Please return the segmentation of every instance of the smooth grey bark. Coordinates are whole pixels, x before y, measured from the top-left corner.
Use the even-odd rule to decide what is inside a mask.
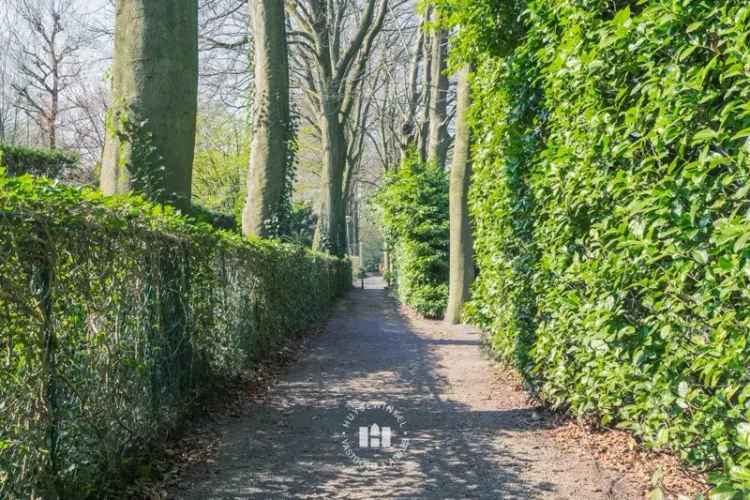
[[[346,253],[346,205],[344,197],[344,176],[346,168],[346,156],[347,144],[344,127],[339,118],[339,114],[334,96],[330,94],[323,98],[323,110],[321,114],[320,123],[324,147],[324,163],[321,178],[321,185],[318,211],[319,215],[314,238],[313,249],[327,251],[332,254],[342,256]]]
[[[424,115],[420,127],[419,134],[418,149],[421,161],[426,161],[428,156],[430,125],[431,107],[432,85],[432,60],[433,56],[432,52],[434,33],[432,34],[427,31],[427,27],[423,21],[421,30],[425,30],[425,36],[423,48],[424,69],[423,80],[423,111]],[[428,6],[425,16],[425,21],[432,19],[432,7]]]
[[[252,13],[255,41],[255,111],[248,180],[248,193],[243,214],[243,234],[267,237],[274,236],[279,219],[284,191],[287,166],[290,126],[290,104],[288,52],[286,34],[286,16],[284,2],[277,0],[254,0],[250,2]]]
[[[113,70],[113,104],[109,112],[100,186],[105,194],[141,193],[156,202],[172,204],[182,209],[188,209],[190,205],[196,119],[198,70],[198,0],[118,0],[116,9],[115,48]]]
[[[383,259],[383,273],[387,283],[389,285],[391,284],[390,267],[391,263],[390,262],[391,260],[390,251],[387,245],[388,244],[384,244]]]
[[[420,98],[419,87],[419,74],[420,62],[424,59],[426,64],[427,58],[423,55],[426,35],[425,32],[424,20],[420,26],[420,28],[416,49],[414,53],[410,68],[409,89],[409,105],[407,114],[402,127],[402,139],[400,142],[400,163],[404,159],[408,152],[416,143],[419,149],[418,142],[424,134],[421,123],[417,124],[417,110]]]
[[[450,248],[449,297],[445,318],[448,323],[456,324],[461,322],[464,303],[469,298],[471,285],[474,278],[473,255],[473,237],[468,208],[468,193],[470,185],[471,173],[470,142],[471,142],[470,131],[467,121],[467,114],[471,104],[470,85],[470,67],[465,67],[460,71],[457,96],[457,115],[453,162],[451,167],[449,201],[450,223]]]
[[[427,152],[427,161],[436,163],[441,169],[445,168],[448,145],[447,120],[447,106],[449,83],[447,73],[447,57],[448,35],[445,30],[439,29],[432,35],[431,60],[431,69],[429,111],[429,130]],[[440,23],[440,13],[436,9],[433,15],[434,23]]]

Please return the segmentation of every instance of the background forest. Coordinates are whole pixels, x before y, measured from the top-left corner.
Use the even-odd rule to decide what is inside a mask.
[[[11,49],[0,53],[0,144],[74,151],[79,159],[75,169],[65,169],[64,178],[77,185],[98,185],[105,147],[107,110],[112,104],[112,71],[115,5],[109,0],[11,0],[0,9],[3,45]],[[425,97],[429,83],[423,74],[411,76],[430,54],[423,40],[421,19],[414,1],[376,2],[370,19],[363,19],[365,2],[342,1],[331,7],[336,25],[330,27],[342,49],[338,57],[356,56],[357,67],[350,65],[338,90],[343,100],[348,97],[349,117],[344,125],[347,170],[344,189],[347,224],[352,225],[346,253],[357,256],[360,238],[372,271],[382,258],[381,233],[367,201],[379,184],[384,171],[398,164],[404,122],[425,123]],[[234,217],[239,225],[247,191],[247,174],[252,138],[252,124],[259,111],[253,106],[256,89],[253,21],[246,0],[200,0],[199,5],[199,80],[195,159],[193,165],[192,197],[195,204],[209,210]],[[304,20],[289,9],[289,44],[290,106],[295,128],[296,153],[293,163],[293,211],[296,227],[289,236],[311,244],[323,174],[324,148],[319,117],[322,92],[315,77],[318,61],[310,51]],[[357,39],[358,27],[372,27],[372,37]],[[360,227],[365,237],[355,235]],[[344,52],[348,45],[357,51]]]

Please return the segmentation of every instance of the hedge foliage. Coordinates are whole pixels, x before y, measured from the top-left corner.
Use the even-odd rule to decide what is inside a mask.
[[[78,164],[78,157],[73,153],[61,150],[34,149],[17,146],[13,146],[0,143],[0,168],[4,168],[9,175],[20,175],[27,174],[58,179],[71,172]]]
[[[175,427],[193,399],[233,377],[325,313],[338,293],[351,286],[351,267],[347,261],[313,253],[299,247],[264,241],[248,241],[204,223],[193,223],[171,211],[134,198],[104,198],[94,192],[68,188],[28,176],[0,177],[0,365],[0,498],[70,498],[101,497],[111,475],[128,467],[133,451]]]
[[[470,310],[473,319],[493,334],[494,347],[519,367],[543,399],[556,406],[632,430],[651,446],[672,449],[694,466],[724,472],[714,477],[716,498],[741,498],[741,491],[750,492],[750,345],[750,48],[750,6],[733,0],[648,0],[632,1],[574,0],[533,0],[509,16],[507,3],[494,0],[440,0],[459,29],[459,55],[480,63],[474,82],[473,124],[476,140],[472,202],[479,273]],[[511,43],[494,46],[498,28],[524,26]],[[485,41],[467,45],[472,38]]]
[[[376,204],[381,207],[386,240],[389,247],[393,249],[392,257],[395,276],[390,279],[395,282],[399,299],[425,317],[438,318],[442,316],[447,305],[448,291],[449,206],[448,199],[448,174],[435,165],[422,162],[415,152],[410,152],[405,158],[400,168],[387,173],[383,187],[376,196]]]

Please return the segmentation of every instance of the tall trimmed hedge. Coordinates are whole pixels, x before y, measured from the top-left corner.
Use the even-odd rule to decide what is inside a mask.
[[[103,489],[111,474],[129,466],[133,451],[175,427],[194,398],[233,377],[327,312],[336,296],[351,285],[351,267],[347,261],[313,253],[299,247],[257,240],[249,242],[205,224],[193,223],[169,211],[135,199],[106,199],[93,192],[76,190],[27,177],[0,177],[0,471],[0,498],[79,498],[108,496]]]
[[[476,139],[472,201],[479,275],[470,309],[473,320],[492,333],[495,349],[518,366],[542,398],[553,405],[632,430],[651,446],[672,449],[695,467],[718,471],[715,498],[739,498],[750,489],[750,100],[750,6],[739,1],[643,0],[638,2],[590,0],[534,0],[510,14],[509,3],[492,0],[440,0],[460,30],[456,46],[480,64],[474,83],[473,125]],[[515,39],[496,45],[498,28],[515,32]]]
[[[0,167],[5,169],[7,174],[14,175],[28,174],[58,179],[69,173],[78,166],[78,156],[68,151],[56,150],[35,149],[8,145],[0,143]]]
[[[421,161],[415,151],[407,154],[399,169],[388,172],[383,186],[376,196],[376,204],[381,208],[386,241],[393,251],[392,258],[395,276],[391,277],[400,300],[422,315],[432,318],[442,317],[446,308],[448,295],[449,208],[448,195],[449,183],[447,174],[436,165]]]

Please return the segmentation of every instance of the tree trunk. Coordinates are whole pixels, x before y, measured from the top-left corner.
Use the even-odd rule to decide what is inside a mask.
[[[453,163],[451,168],[449,208],[450,214],[450,253],[449,298],[445,318],[448,323],[455,324],[460,323],[464,304],[469,297],[471,283],[474,278],[473,255],[473,239],[468,210],[468,196],[471,174],[470,141],[470,131],[467,122],[467,114],[471,104],[470,87],[470,67],[465,67],[460,73],[457,100],[457,117]]]
[[[324,162],[320,185],[319,216],[313,246],[315,250],[328,252],[337,256],[343,256],[346,252],[346,210],[343,189],[344,174],[346,166],[346,154],[347,146],[344,127],[339,120],[338,109],[332,101],[335,98],[331,95],[324,100],[321,116],[321,129],[324,146],[325,144]]]
[[[57,125],[59,110],[59,81],[58,68],[56,63],[53,63],[53,74],[52,76],[53,80],[51,96],[51,102],[48,127],[48,147],[53,150],[57,148]]]
[[[248,180],[248,193],[243,215],[243,234],[269,237],[277,235],[287,167],[290,111],[289,102],[289,71],[286,32],[286,19],[284,3],[278,0],[254,0],[251,4],[255,41],[255,113]]]
[[[109,113],[100,187],[105,194],[141,193],[153,201],[172,204],[182,209],[188,209],[190,205],[197,97],[198,62],[197,39],[197,0],[118,0],[117,4],[113,74],[113,105]]]
[[[60,75],[59,60],[57,56],[57,51],[56,42],[58,33],[57,29],[53,29],[50,39],[49,46],[49,53],[51,56],[51,70],[52,86],[50,94],[50,104],[48,130],[48,147],[53,150],[57,148],[57,124],[59,111],[60,89]]]
[[[390,253],[388,248],[387,243],[384,243],[383,250],[382,270],[384,278],[386,278],[386,282],[390,285],[389,269],[390,265]]]
[[[447,32],[441,29],[433,33],[432,40],[431,71],[432,70],[429,107],[430,114],[427,158],[428,162],[435,162],[441,169],[445,168],[447,149],[447,96],[449,88],[449,81],[446,73],[447,67]],[[434,14],[434,21],[439,22],[439,14],[437,9]]]
[[[408,113],[402,127],[402,132],[403,136],[400,142],[400,151],[399,164],[401,164],[410,150],[420,139],[423,134],[421,128],[422,124],[417,122],[417,109],[420,97],[419,90],[419,74],[420,62],[424,59],[423,55],[425,40],[425,29],[424,22],[422,22],[417,45],[410,68],[409,89],[409,104]]]
[[[424,61],[423,86],[423,119],[420,125],[418,147],[419,154],[422,161],[426,161],[428,153],[430,126],[432,83],[432,49],[434,34],[431,35],[426,33],[423,47],[424,53],[423,57]],[[425,20],[429,20],[431,17],[432,8],[429,6],[425,15]],[[423,23],[422,29],[426,30],[428,29]]]

